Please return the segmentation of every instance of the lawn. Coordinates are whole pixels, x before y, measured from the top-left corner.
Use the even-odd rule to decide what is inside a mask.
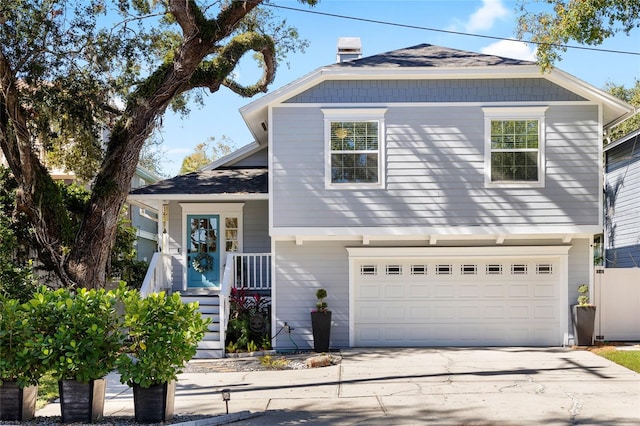
[[[636,350],[619,350],[614,346],[602,346],[604,347],[594,348],[591,350],[596,354],[612,361],[633,371],[640,373],[640,349]]]

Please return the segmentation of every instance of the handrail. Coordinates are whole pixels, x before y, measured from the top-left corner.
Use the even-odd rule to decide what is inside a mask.
[[[227,256],[226,263],[220,288],[219,297],[219,326],[220,340],[223,346],[222,349],[223,356],[224,356],[225,350],[224,344],[226,341],[226,332],[228,324],[230,311],[230,302],[229,298],[233,284],[233,276],[235,257],[235,253],[228,253]]]
[[[163,258],[163,253],[159,252],[155,252],[153,255],[148,267],[146,274],[141,287],[140,292],[141,296],[145,297],[152,293],[159,292],[163,287],[163,282],[165,275]]]

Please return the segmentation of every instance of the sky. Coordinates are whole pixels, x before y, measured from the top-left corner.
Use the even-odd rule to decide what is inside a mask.
[[[310,44],[306,51],[288,55],[287,64],[280,64],[270,91],[275,90],[321,67],[335,63],[337,42],[340,37],[361,37],[363,57],[425,43],[457,49],[534,61],[535,46],[531,44],[457,34],[466,33],[514,40],[518,13],[516,0],[320,0],[317,6],[311,8],[294,0],[273,0],[273,4],[284,8],[273,8],[273,12],[298,29],[301,38],[308,40]],[[173,176],[178,174],[183,158],[193,152],[194,147],[212,137],[218,141],[224,136],[232,140],[236,148],[252,143],[253,139],[238,110],[262,95],[249,99],[238,96],[222,86],[218,92],[205,94],[204,107],[193,106],[188,117],[182,118],[168,111],[164,117],[161,133],[163,156],[161,167],[164,175]],[[598,88],[604,88],[607,82],[631,88],[640,77],[640,55],[630,55],[574,49],[569,49],[554,66]],[[621,33],[594,48],[640,53],[640,30],[636,29],[629,36]],[[261,73],[252,59],[248,58],[240,62],[236,72],[240,82],[252,84]]]

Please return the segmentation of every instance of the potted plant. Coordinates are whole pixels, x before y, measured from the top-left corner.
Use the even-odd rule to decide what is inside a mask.
[[[43,338],[42,330],[43,321],[32,313],[30,304],[22,304],[19,300],[0,295],[0,420],[13,421],[29,421],[35,416],[38,383],[45,371],[41,356],[41,345]]]
[[[581,346],[588,346],[593,344],[595,322],[596,306],[589,303],[589,287],[585,284],[578,285],[578,291],[579,295],[577,299],[578,304],[572,306],[573,321],[575,341],[576,345]]]
[[[331,319],[332,314],[330,310],[328,310],[328,304],[324,300],[327,296],[327,291],[321,288],[316,291],[316,296],[317,300],[316,307],[311,313],[312,329],[314,344],[314,351],[319,352],[329,352],[330,341]]]
[[[58,380],[62,422],[94,422],[103,417],[106,382],[103,377],[114,369],[116,359],[125,338],[121,330],[120,317],[117,311],[118,295],[115,291],[77,289],[59,289],[54,291],[43,289],[37,292],[30,303],[36,309],[43,309],[46,313],[46,321],[51,327],[43,342],[42,348],[45,364],[51,371],[54,378]]]
[[[168,296],[164,292],[152,294],[142,299],[138,291],[133,290],[124,297],[125,305],[124,327],[129,333],[124,349],[117,361],[117,368],[121,376],[120,380],[133,388],[135,421],[151,423],[164,422],[173,416],[176,377],[188,361],[195,355],[198,342],[203,338],[210,319],[203,319],[198,309],[198,303],[183,303],[178,292]]]

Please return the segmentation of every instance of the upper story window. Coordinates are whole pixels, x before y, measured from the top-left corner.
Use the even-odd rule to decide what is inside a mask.
[[[325,185],[329,188],[379,188],[384,187],[384,175],[383,171],[384,157],[384,117],[385,109],[323,109],[325,120]]]
[[[518,187],[527,186],[540,187],[544,186],[545,164],[544,140],[545,128],[544,114],[547,108],[542,106],[533,108],[483,108],[485,115],[485,181],[487,186],[504,187]]]

